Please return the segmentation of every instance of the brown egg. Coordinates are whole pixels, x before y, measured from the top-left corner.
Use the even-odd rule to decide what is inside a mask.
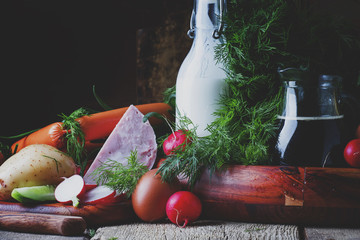
[[[166,217],[166,204],[169,197],[174,193],[181,189],[178,181],[173,184],[170,184],[162,181],[160,175],[155,176],[157,169],[152,169],[142,176],[139,181],[132,195],[132,202],[133,208],[137,216],[144,221],[149,222],[160,220]]]

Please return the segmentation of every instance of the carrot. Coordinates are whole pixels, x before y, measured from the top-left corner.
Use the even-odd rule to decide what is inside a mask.
[[[128,107],[121,108],[97,113],[81,117],[76,119],[85,137],[85,149],[87,144],[90,149],[94,146],[88,141],[106,138],[112,131],[128,108]],[[11,149],[14,153],[15,147],[17,151],[31,144],[45,144],[53,146],[59,149],[63,149],[65,146],[65,141],[66,135],[70,130],[63,128],[63,122],[56,122],[36,131],[14,143],[11,147]],[[144,114],[151,112],[156,112],[168,118],[172,117],[169,111],[171,108],[168,104],[162,103],[149,103],[135,106]],[[162,122],[161,120],[156,118],[150,118],[149,120],[152,125],[156,125]]]

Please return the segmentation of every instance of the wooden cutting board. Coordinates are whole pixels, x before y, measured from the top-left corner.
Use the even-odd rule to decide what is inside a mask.
[[[203,206],[202,218],[247,222],[293,224],[308,226],[360,226],[360,169],[346,168],[304,168],[269,166],[248,166],[237,165],[229,166],[226,170],[216,172],[211,175],[209,171],[205,171],[192,191],[201,199]],[[131,201],[128,200],[111,205],[82,206],[78,208],[58,203],[35,205],[24,205],[19,203],[5,202],[0,202],[0,211],[39,213],[82,217],[86,222],[88,226],[101,226],[132,222],[137,219],[131,205]]]
[[[65,205],[60,203],[42,204],[24,204],[12,202],[0,202],[0,211],[4,211],[22,213],[38,213],[55,215],[72,216],[77,216],[82,217],[85,221],[88,227],[101,226],[123,223],[124,222],[130,222],[137,218],[132,208],[131,201],[127,200],[109,205],[91,205],[81,206],[77,208],[70,205]]]

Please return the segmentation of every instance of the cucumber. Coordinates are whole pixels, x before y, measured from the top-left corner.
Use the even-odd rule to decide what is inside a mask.
[[[55,187],[51,185],[45,185],[43,186],[38,186],[28,187],[16,188],[12,190],[11,196],[16,200],[22,203],[42,202],[49,201],[54,201],[56,200],[54,195]]]

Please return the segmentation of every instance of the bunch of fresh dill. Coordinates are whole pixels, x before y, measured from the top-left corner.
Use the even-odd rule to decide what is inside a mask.
[[[360,45],[359,30],[354,28],[354,24],[349,23],[343,18],[320,10],[325,7],[317,5],[317,1],[283,0],[229,0],[227,13],[225,21],[226,25],[224,32],[226,42],[216,48],[217,60],[223,62],[228,73],[227,82],[230,90],[220,99],[220,108],[214,113],[218,118],[209,126],[210,136],[200,138],[192,137],[192,143],[183,152],[178,152],[167,161],[159,170],[165,180],[170,180],[175,176],[181,174],[186,176],[190,185],[194,184],[204,167],[214,170],[218,169],[227,164],[250,164],[255,165],[271,164],[272,154],[277,128],[276,116],[280,111],[283,99],[282,84],[278,77],[277,70],[281,68],[293,67],[306,69],[315,74],[336,74],[344,77],[344,85],[351,89],[356,89],[360,67]]]
[[[277,129],[276,120],[276,114],[280,113],[282,98],[282,88],[277,73],[278,68],[294,67],[307,69],[315,75],[326,74],[335,74],[343,76],[345,85],[354,90],[360,68],[360,32],[354,25],[348,22],[343,18],[324,11],[318,11],[325,6],[317,6],[317,1],[283,0],[268,1],[264,0],[232,0],[229,4],[229,9],[227,17],[227,28],[224,33],[227,42],[217,48],[217,56],[219,60],[224,62],[229,74],[227,81],[230,88],[229,94],[221,99],[221,107],[216,113],[218,118],[212,127],[216,129],[220,126],[224,126],[226,134],[235,142],[236,159],[232,157],[227,160],[248,164],[261,164],[268,163],[271,158],[274,135]]]

